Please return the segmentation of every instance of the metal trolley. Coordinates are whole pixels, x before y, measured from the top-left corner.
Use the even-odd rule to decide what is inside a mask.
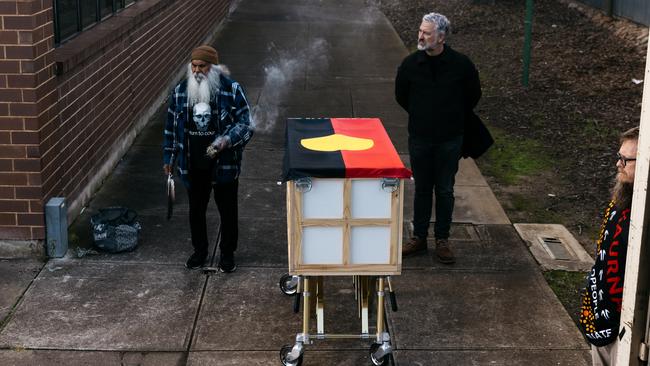
[[[371,361],[375,365],[387,365],[393,350],[390,336],[385,327],[384,307],[386,287],[388,288],[392,310],[397,312],[397,304],[389,276],[352,276],[357,304],[358,317],[361,321],[361,334],[339,334],[325,333],[324,324],[323,276],[294,276],[286,274],[280,278],[280,287],[283,293],[294,296],[294,312],[299,313],[301,298],[303,303],[302,324],[302,332],[297,334],[295,344],[284,346],[280,352],[280,358],[283,365],[290,366],[301,366],[305,349],[305,345],[313,343],[313,340],[338,339],[374,339],[369,351]],[[371,301],[373,294],[376,294],[376,325],[375,332],[370,334],[369,317],[371,309]],[[312,311],[315,312],[317,327],[316,334],[310,334]]]
[[[401,273],[401,258],[404,179],[411,177],[411,173],[402,163],[380,120],[376,118],[344,118],[334,119],[321,118],[317,119],[288,119],[287,126],[283,179],[287,184],[287,220],[289,272],[280,279],[280,288],[286,294],[295,296],[294,311],[298,313],[302,302],[302,332],[297,334],[295,344],[283,347],[280,354],[283,365],[297,366],[302,364],[305,346],[316,340],[343,338],[373,339],[369,357],[375,365],[386,365],[392,352],[391,338],[386,329],[384,310],[386,288],[390,296],[393,310],[398,310],[390,278]],[[357,334],[340,334],[326,333],[324,327],[324,281],[330,276],[351,276],[357,305],[357,314],[361,321],[361,332]],[[376,326],[372,334],[368,319],[376,311]],[[309,333],[312,316],[316,319],[316,334]]]

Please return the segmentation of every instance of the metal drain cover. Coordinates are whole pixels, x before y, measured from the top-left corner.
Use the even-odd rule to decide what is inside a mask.
[[[551,258],[558,260],[572,260],[574,257],[567,247],[560,238],[556,237],[549,237],[539,236],[538,239]]]
[[[564,226],[557,224],[527,224],[519,223],[514,225],[521,238],[527,243],[530,251],[536,260],[544,270],[551,270],[586,271],[590,269],[593,264],[593,260],[587,253],[582,246]]]

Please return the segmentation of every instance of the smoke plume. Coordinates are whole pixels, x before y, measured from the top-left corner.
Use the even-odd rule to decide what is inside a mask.
[[[277,122],[280,112],[280,105],[286,103],[286,99],[291,87],[295,87],[295,81],[305,78],[308,73],[326,69],[328,65],[328,43],[323,39],[317,38],[309,46],[296,52],[291,52],[277,49],[274,44],[269,45],[274,56],[268,65],[264,67],[265,76],[263,85],[258,102],[252,109],[251,115],[253,128],[258,132],[264,133],[272,130]]]

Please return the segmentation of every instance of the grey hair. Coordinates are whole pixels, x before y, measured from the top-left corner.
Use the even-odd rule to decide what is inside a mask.
[[[451,24],[447,17],[443,15],[438,13],[433,12],[427,14],[423,16],[422,21],[424,22],[431,23],[436,25],[436,29],[439,34],[443,34],[445,35],[449,34],[450,30]]]

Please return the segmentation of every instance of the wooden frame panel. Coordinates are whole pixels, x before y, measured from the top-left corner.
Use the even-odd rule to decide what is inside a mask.
[[[302,219],[302,193],[297,191],[295,182],[290,180],[287,184],[287,218],[289,265],[289,272],[293,275],[319,276],[326,275],[396,275],[401,274],[401,250],[403,230],[403,202],[404,182],[400,180],[398,189],[391,193],[391,218],[369,219],[351,218],[351,185],[352,179],[345,178],[343,192],[344,206],[343,219]],[[303,228],[316,226],[325,227],[341,227],[343,234],[343,264],[310,264],[302,264],[302,234]],[[357,226],[381,226],[390,228],[390,252],[388,264],[350,264],[350,242],[351,228]],[[376,177],[377,182],[382,180]]]

